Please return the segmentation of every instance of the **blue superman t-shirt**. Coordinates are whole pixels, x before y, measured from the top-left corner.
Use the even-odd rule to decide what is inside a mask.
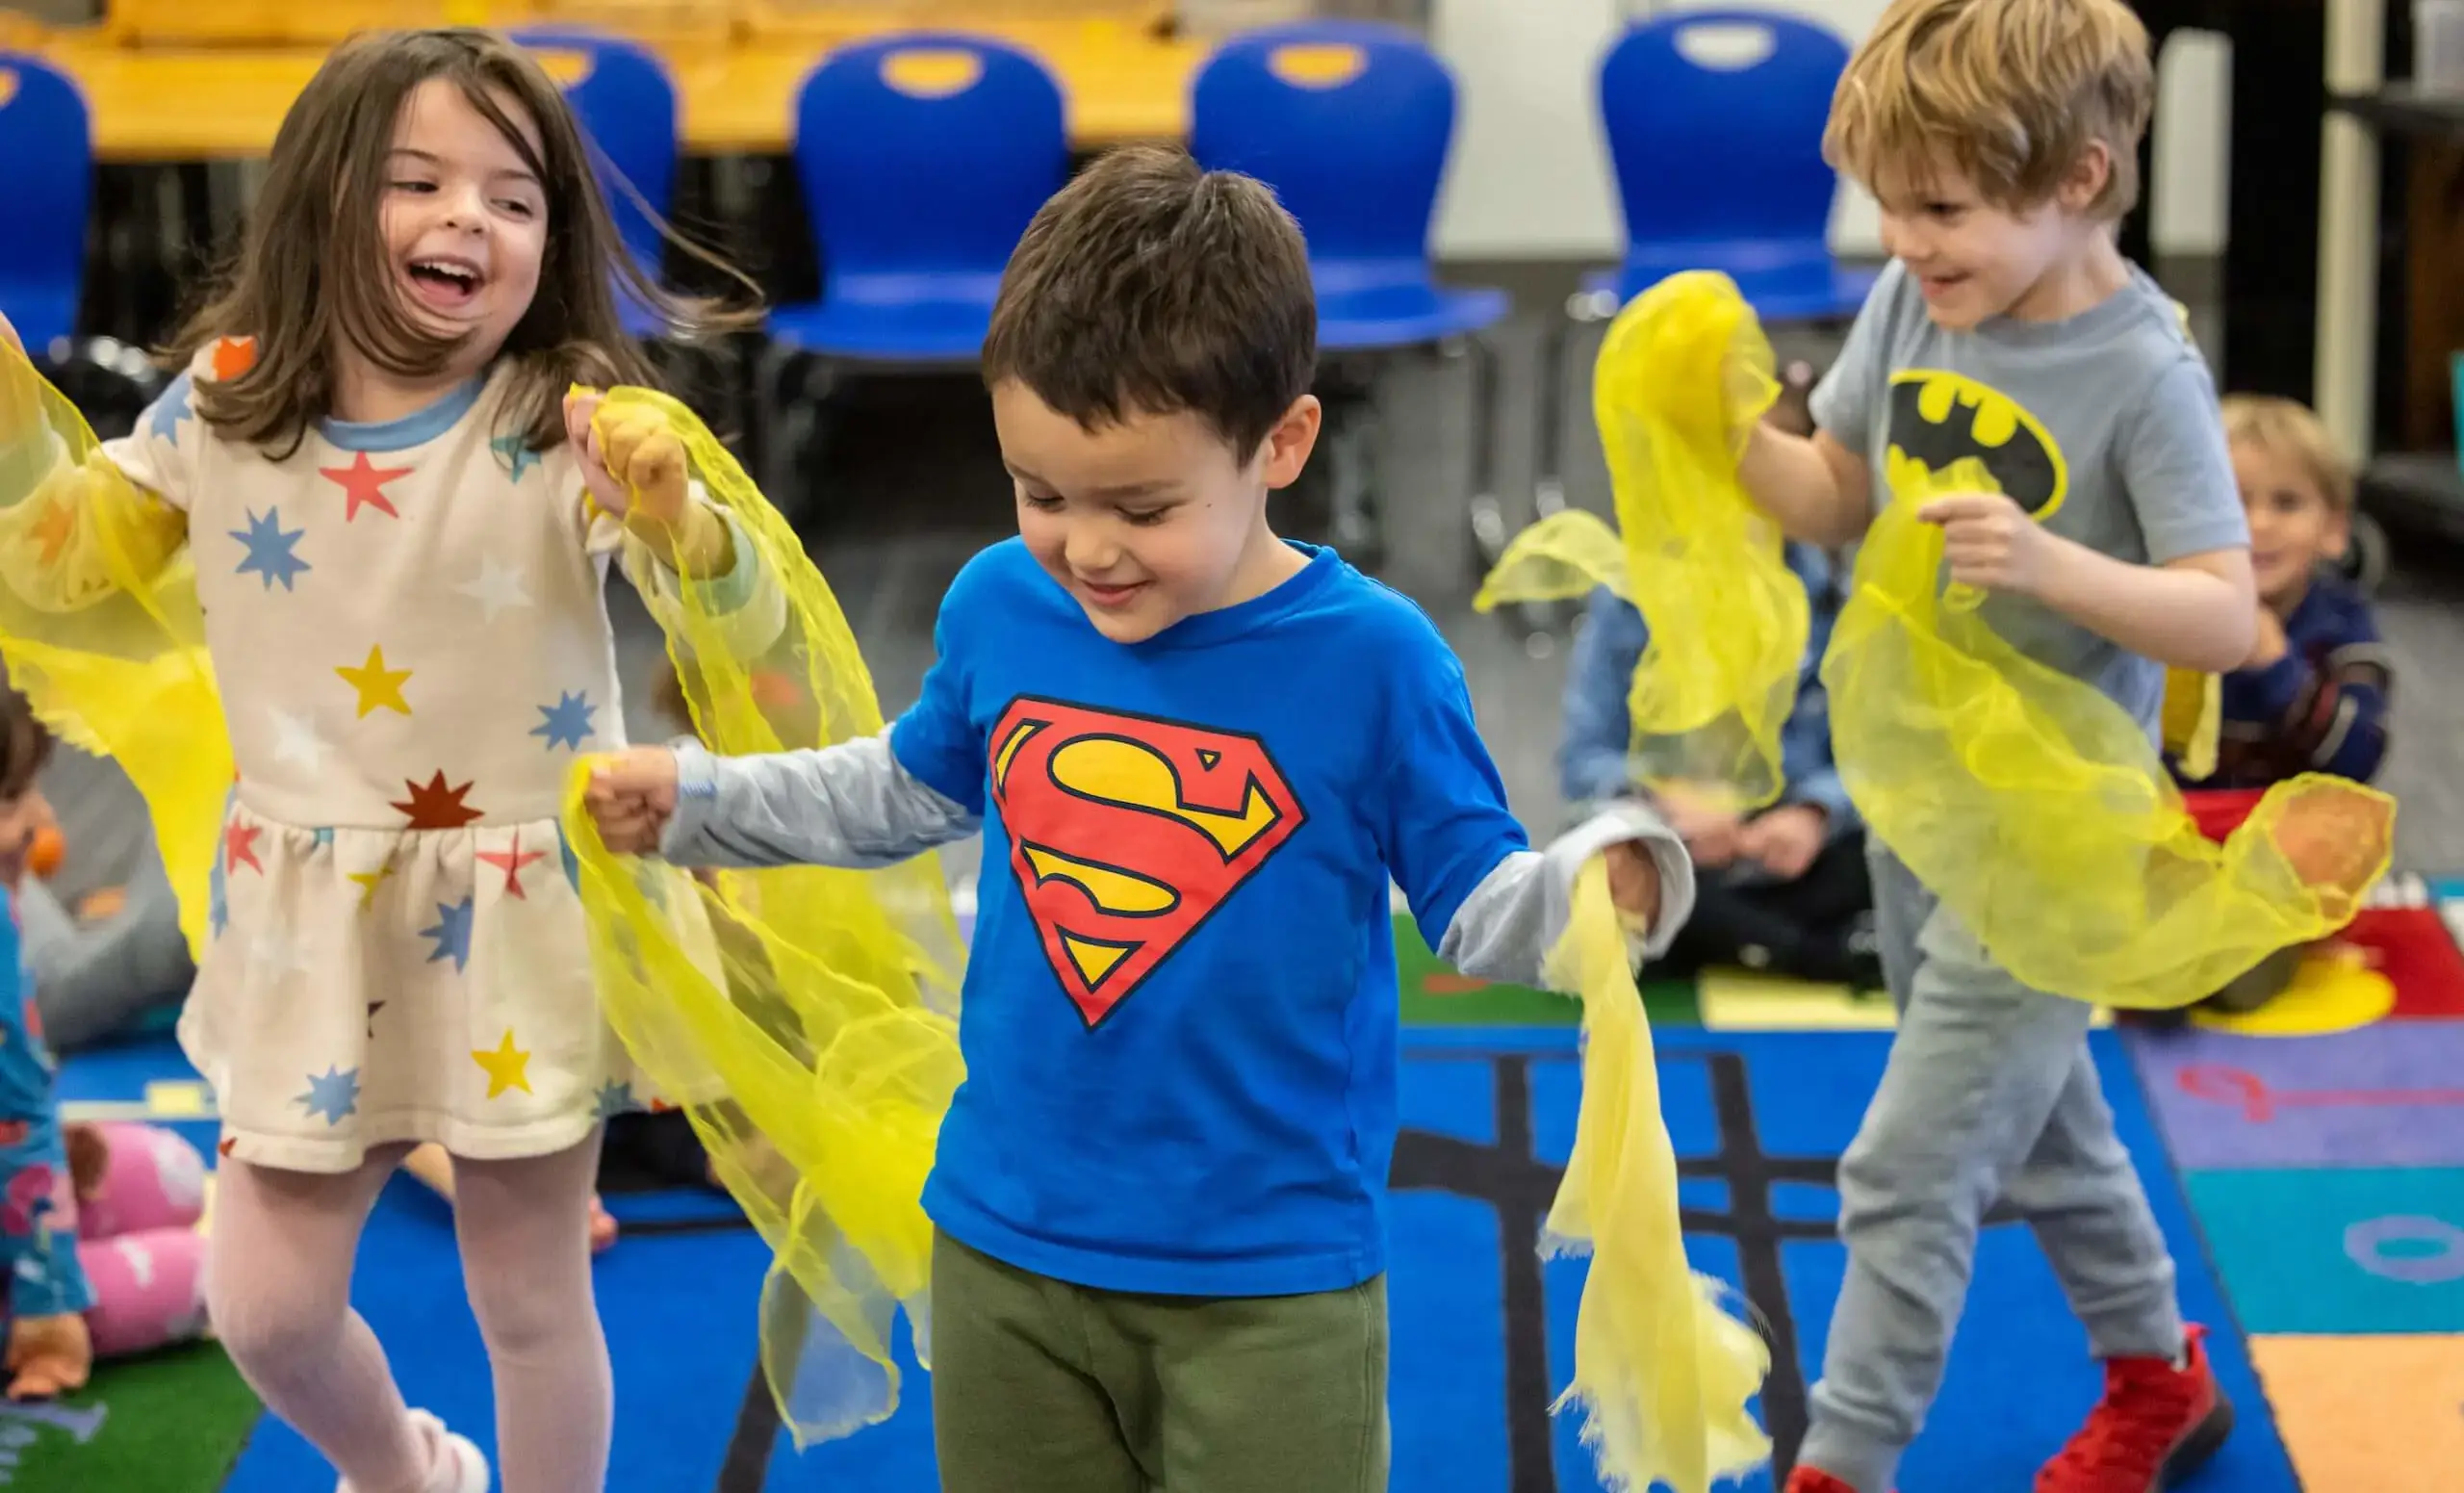
[[[924,1204],[955,1240],[1025,1270],[1095,1288],[1183,1295],[1263,1296],[1346,1289],[1384,1269],[1384,1191],[1397,1130],[1398,994],[1389,874],[1434,946],[1470,892],[1526,840],[1476,732],[1459,663],[1419,608],[1322,549],[1273,592],[1126,646],[1105,639],[1016,540],[979,554],[946,595],[921,701],[892,727],[892,750],[909,773],[985,818],[984,864],[960,1031],[968,1074],[944,1123]]]

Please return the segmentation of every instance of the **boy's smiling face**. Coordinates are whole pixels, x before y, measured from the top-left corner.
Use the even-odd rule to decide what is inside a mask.
[[[1021,537],[1038,561],[1080,605],[1099,633],[1124,645],[1149,639],[1184,619],[1260,596],[1287,575],[1291,551],[1276,540],[1266,523],[1267,494],[1296,479],[1314,443],[1320,419],[1317,399],[1304,396],[1246,459],[1194,413],[1150,414],[1133,411],[1093,430],[1056,411],[1024,383],[1010,378],[991,390],[996,428],[1015,491]]]
[[[2300,600],[2317,566],[2343,556],[2350,538],[2350,519],[2328,499],[2298,456],[2255,439],[2238,438],[2231,443],[2232,463],[2251,530],[2253,578],[2261,600],[2285,611]]]
[[[2063,181],[2051,198],[2023,208],[1995,203],[1964,172],[1946,163],[1923,164],[1876,184],[1886,251],[1902,263],[1922,293],[1931,320],[1949,330],[1967,331],[1999,316],[2026,319],[2038,311],[2041,289],[2110,226],[2086,215],[2105,181],[2106,167],[2100,144]]]

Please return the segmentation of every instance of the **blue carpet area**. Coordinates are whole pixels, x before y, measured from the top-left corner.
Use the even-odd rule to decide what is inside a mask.
[[[1530,1248],[1571,1140],[1579,1090],[1572,1032],[1564,1029],[1416,1028],[1407,1033],[1392,1281],[1397,1493],[1591,1493],[1599,1487],[1572,1422],[1548,1418],[1545,1404],[1566,1380],[1582,1265],[1538,1263]],[[749,1232],[717,1227],[707,1199],[671,1194],[611,1198],[629,1236],[599,1263],[598,1282],[618,1379],[618,1431],[610,1493],[924,1493],[933,1488],[929,1382],[911,1376],[907,1405],[889,1424],[798,1455],[775,1432],[755,1385],[751,1328],[764,1253]],[[1760,1408],[1785,1447],[1799,1435],[1844,1256],[1830,1235],[1833,1169],[1883,1068],[1888,1038],[1875,1033],[1711,1034],[1683,1029],[1662,1034],[1664,1103],[1683,1166],[1689,1244],[1697,1267],[1744,1285],[1784,1355]],[[2100,1381],[2052,1277],[2022,1227],[1990,1227],[1946,1388],[1902,1476],[1902,1493],[2023,1487],[2093,1403]],[[493,1420],[477,1332],[462,1295],[449,1217],[440,1203],[404,1180],[387,1193],[370,1225],[354,1296],[386,1344],[410,1397],[489,1444]],[[2240,1493],[2293,1493],[2297,1487],[2120,1047],[2101,1033],[2096,1050],[2112,1101],[2181,1261],[2185,1309],[2220,1329],[2211,1346],[2227,1390],[2246,1411],[2241,1431],[2194,1487]],[[268,1420],[241,1460],[225,1493],[295,1493],[330,1477],[293,1432]],[[179,1071],[152,1048],[79,1058],[65,1083],[72,1097],[135,1097],[148,1078]]]

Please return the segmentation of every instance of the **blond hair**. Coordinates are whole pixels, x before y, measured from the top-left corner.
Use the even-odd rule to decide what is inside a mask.
[[[2356,478],[2352,464],[2340,453],[2323,423],[2311,409],[2297,401],[2278,397],[2239,394],[2224,397],[2220,403],[2228,440],[2293,459],[2331,509],[2348,514],[2354,506]]]
[[[1969,179],[1988,201],[2007,209],[2030,209],[2049,200],[2091,144],[2101,142],[2110,156],[2110,173],[2089,211],[2099,219],[2118,219],[2135,204],[2140,190],[2138,153],[2152,107],[2155,75],[2143,22],[2120,0],[1894,0],[1847,64],[1836,90],[1823,143],[1825,159],[1871,190],[1881,181],[1919,184],[1946,166]]]

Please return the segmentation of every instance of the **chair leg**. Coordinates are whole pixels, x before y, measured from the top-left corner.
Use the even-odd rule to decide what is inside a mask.
[[[1565,491],[1562,475],[1565,455],[1565,407],[1569,378],[1566,368],[1574,318],[1571,302],[1566,315],[1552,318],[1543,334],[1538,373],[1539,398],[1535,414],[1535,473],[1533,507],[1540,518],[1561,511],[1565,504]]]
[[[754,400],[760,435],[757,445],[763,489],[773,504],[794,523],[798,511],[796,444],[792,424],[802,398],[801,377],[807,360],[800,348],[775,342],[766,345],[757,358],[754,378]]]
[[[1374,571],[1383,561],[1387,548],[1378,491],[1376,450],[1382,427],[1375,400],[1374,381],[1367,396],[1357,400],[1344,399],[1335,408],[1333,428],[1328,432],[1330,540],[1337,553],[1363,571]]]
[[[1470,463],[1473,491],[1469,507],[1476,560],[1483,578],[1502,556],[1514,535],[1496,480],[1496,430],[1500,408],[1501,357],[1493,342],[1476,335],[1465,342],[1473,366]],[[1547,604],[1524,604],[1514,608],[1535,656],[1545,654],[1553,626],[1555,608]]]
[[[1475,335],[1462,344],[1472,363],[1469,472],[1471,486],[1469,508],[1475,561],[1484,573],[1502,553],[1511,536],[1509,521],[1498,493],[1496,478],[1496,423],[1499,399],[1500,372],[1498,351],[1488,340]]]

